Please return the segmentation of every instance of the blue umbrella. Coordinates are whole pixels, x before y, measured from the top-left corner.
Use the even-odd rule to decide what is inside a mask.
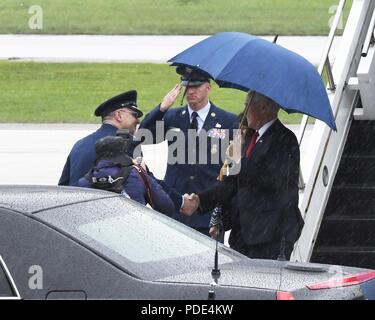
[[[214,35],[185,50],[168,61],[174,66],[182,65],[198,69],[206,73],[222,87],[234,88],[245,91],[254,90],[273,99],[288,113],[303,113],[323,121],[336,131],[335,121],[325,87],[319,74],[314,66],[304,58],[299,55],[276,44],[246,33],[232,32],[222,32]]]

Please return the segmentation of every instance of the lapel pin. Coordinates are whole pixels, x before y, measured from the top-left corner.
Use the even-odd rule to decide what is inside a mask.
[[[186,112],[186,110],[183,110],[182,113],[183,116]]]
[[[212,117],[215,117],[216,115],[213,111],[211,114]]]

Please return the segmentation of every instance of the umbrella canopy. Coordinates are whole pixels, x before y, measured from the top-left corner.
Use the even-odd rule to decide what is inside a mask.
[[[222,87],[234,88],[245,91],[254,90],[274,100],[288,113],[303,113],[323,121],[336,131],[335,121],[325,87],[319,74],[316,69],[311,63],[301,56],[276,44],[246,33],[232,32],[222,32],[214,35],[185,50],[168,61],[174,66],[182,65],[198,69],[206,73]]]

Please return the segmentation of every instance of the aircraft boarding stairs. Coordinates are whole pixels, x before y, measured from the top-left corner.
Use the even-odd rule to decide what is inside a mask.
[[[337,127],[336,133],[320,121],[316,121],[308,140],[304,134],[308,118],[304,116],[299,135],[300,147],[308,149],[308,157],[313,160],[309,165],[301,166],[300,189],[300,210],[306,222],[300,238],[296,245],[291,260],[363,267],[375,269],[375,59],[374,30],[375,16],[374,11],[375,1],[365,0],[354,0],[352,5],[332,70],[330,66],[329,55],[330,49],[342,11],[345,6],[345,0],[340,2],[331,30],[327,46],[318,71],[322,73],[325,68],[328,80],[327,90]]]

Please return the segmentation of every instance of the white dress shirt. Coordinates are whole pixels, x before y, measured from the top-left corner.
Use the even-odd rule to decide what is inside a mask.
[[[196,111],[198,115],[197,117],[197,121],[198,125],[197,133],[199,133],[203,126],[206,118],[209,112],[210,108],[211,105],[209,101],[208,102],[204,107],[197,111]],[[194,111],[188,104],[189,118],[190,116],[190,124],[191,122],[191,116]]]
[[[258,141],[261,137],[269,128],[269,127],[278,119],[276,118],[272,120],[263,125],[258,131],[259,135],[257,138],[256,142],[258,142]]]

